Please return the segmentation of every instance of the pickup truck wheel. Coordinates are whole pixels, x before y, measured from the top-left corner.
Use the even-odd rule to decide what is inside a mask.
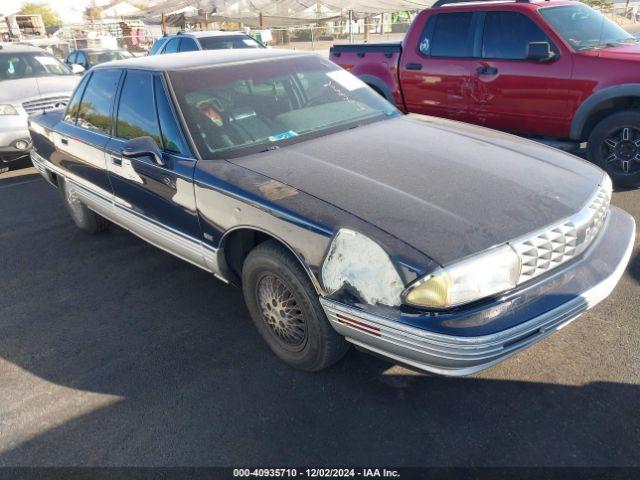
[[[108,228],[110,224],[108,220],[89,209],[85,204],[81,202],[73,190],[67,187],[66,182],[61,178],[59,178],[59,191],[63,202],[67,210],[77,227],[86,232],[92,234],[100,233]]]
[[[640,185],[640,112],[632,111],[623,111],[609,116],[600,121],[593,130],[588,140],[588,156],[589,160],[606,170],[615,185],[627,187]]]
[[[266,241],[250,252],[244,263],[242,275],[243,291],[246,304],[256,327],[273,352],[284,362],[294,368],[306,371],[318,371],[328,367],[342,358],[348,349],[348,344],[344,338],[336,333],[330,325],[318,300],[318,296],[309,279],[297,260],[287,251],[274,241]]]

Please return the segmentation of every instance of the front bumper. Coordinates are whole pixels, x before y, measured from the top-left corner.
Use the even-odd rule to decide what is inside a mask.
[[[26,114],[21,113],[18,115],[0,115],[0,154],[3,158],[8,157],[22,156],[28,153],[31,147],[31,143]],[[27,148],[18,148],[15,144],[21,140],[27,143]]]
[[[497,301],[475,310],[472,318],[460,318],[459,329],[464,332],[464,324],[475,325],[481,321],[500,324],[500,316],[513,316],[513,309],[522,313],[519,324],[490,334],[477,336],[451,335],[429,331],[427,325],[435,317],[422,316],[425,328],[417,328],[413,317],[411,326],[400,316],[394,318],[366,310],[361,306],[350,306],[325,298],[319,299],[334,329],[353,344],[390,359],[425,371],[452,376],[468,375],[487,368],[500,362],[562,328],[584,312],[604,299],[611,293],[624,272],[631,256],[635,238],[635,221],[627,213],[612,207],[601,233],[582,257],[537,282],[546,286],[542,288],[535,284],[527,287],[529,294],[519,302],[517,291],[508,301]],[[525,316],[527,312],[535,311],[533,304],[547,300],[543,296],[555,296],[563,300],[560,304],[532,318]],[[537,299],[531,295],[532,290],[538,292]]]

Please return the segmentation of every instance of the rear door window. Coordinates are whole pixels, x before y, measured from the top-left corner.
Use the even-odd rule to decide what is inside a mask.
[[[474,41],[473,30],[473,12],[463,12],[457,13],[438,14],[435,18],[435,23],[430,38],[425,37],[421,43],[420,50],[423,54],[427,54],[433,57],[438,57],[461,58],[473,56],[473,45]]]
[[[75,90],[66,110],[64,120],[70,123],[75,123],[78,115],[79,109],[80,104],[84,90],[88,81],[92,74],[86,74],[82,79],[80,83]]]
[[[111,112],[115,95],[121,74],[121,70],[97,70],[92,75],[87,86],[78,110],[77,124],[84,128],[109,135],[111,131],[112,122],[111,119]]]
[[[153,80],[152,75],[146,72],[134,71],[128,71],[123,84],[119,104],[116,127],[116,137],[127,140],[144,136],[151,136],[159,145],[161,144],[159,127],[158,125],[153,94]]]
[[[528,46],[529,42],[551,42],[545,34],[531,19],[519,13],[513,12],[493,12],[486,12],[483,37],[482,52],[482,58],[493,59],[523,60],[527,58]]]

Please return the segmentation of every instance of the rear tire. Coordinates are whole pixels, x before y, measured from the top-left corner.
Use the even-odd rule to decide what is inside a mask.
[[[589,136],[587,148],[588,159],[606,171],[616,186],[629,187],[640,185],[640,112],[629,110],[612,114],[600,121],[594,128]]]
[[[63,203],[72,219],[78,228],[90,234],[96,234],[108,229],[110,224],[108,220],[89,209],[85,204],[80,201],[72,190],[68,188],[63,178],[58,178],[58,187]]]
[[[244,263],[242,275],[243,292],[246,304],[256,327],[273,352],[284,362],[294,368],[306,371],[318,371],[326,368],[340,360],[348,350],[348,342],[333,330],[318,300],[318,296],[307,275],[297,260],[286,250],[275,241],[268,241],[259,245],[250,252]]]

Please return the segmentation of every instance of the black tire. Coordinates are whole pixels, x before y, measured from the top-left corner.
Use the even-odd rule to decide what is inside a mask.
[[[91,210],[74,195],[73,192],[66,188],[66,182],[61,178],[58,179],[58,187],[61,198],[64,205],[72,219],[78,228],[90,234],[96,234],[108,229],[110,225],[109,221]]]
[[[244,263],[242,274],[243,291],[246,304],[256,327],[273,352],[284,362],[294,368],[306,371],[318,371],[326,368],[340,360],[348,350],[348,344],[344,338],[335,332],[329,323],[319,302],[317,294],[304,270],[294,256],[275,241],[267,241],[259,245],[250,252]]]
[[[640,111],[629,110],[612,114],[600,121],[594,128],[589,136],[587,148],[588,159],[606,171],[616,186],[629,187],[640,185]]]

